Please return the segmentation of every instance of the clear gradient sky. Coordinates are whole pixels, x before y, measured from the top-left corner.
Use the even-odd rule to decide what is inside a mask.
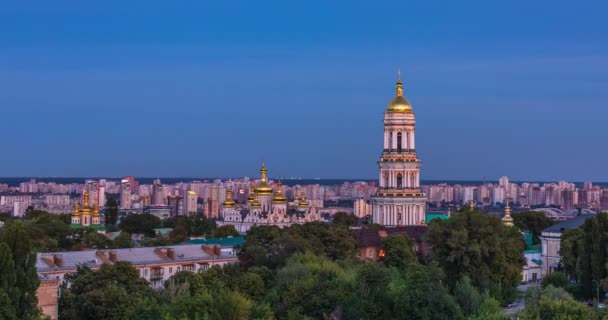
[[[4,2],[0,11],[0,176],[255,176],[264,157],[271,176],[319,178],[376,178],[377,162],[382,146],[382,113],[393,94],[397,68],[401,68],[407,96],[417,113],[417,148],[423,163],[422,179],[495,179],[502,175],[521,180],[581,180],[607,181],[608,101],[608,1],[130,1],[77,1]]]

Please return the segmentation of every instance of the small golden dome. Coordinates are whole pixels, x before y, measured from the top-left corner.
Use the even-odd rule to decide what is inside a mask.
[[[306,196],[304,191],[302,191],[301,195],[301,199],[298,204],[298,207],[302,208],[306,208],[309,207],[309,204],[307,200],[306,201]]]
[[[234,208],[235,204],[236,204],[234,200],[232,198],[232,192],[231,188],[228,188],[226,194],[226,198],[224,202],[223,203],[223,207],[226,208]]]
[[[403,86],[400,78],[397,82],[396,91],[396,96],[388,103],[387,108],[387,112],[400,113],[412,113],[412,107],[410,103],[403,95]]]
[[[285,204],[287,201],[287,199],[282,192],[282,184],[280,180],[279,181],[277,185],[277,189],[273,198],[272,199],[273,203],[278,204]]]
[[[74,216],[78,216],[80,215],[80,211],[78,201],[75,201],[74,204],[73,214]]]
[[[268,183],[267,174],[267,170],[265,164],[266,163],[263,163],[261,169],[260,168],[261,177],[260,181],[256,187],[255,190],[257,195],[272,195],[273,190],[271,186]]]
[[[261,208],[261,204],[257,197],[257,193],[251,203],[251,208],[255,209],[259,209]]]

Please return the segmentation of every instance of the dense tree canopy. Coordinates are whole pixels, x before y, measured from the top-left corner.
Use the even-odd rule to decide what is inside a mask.
[[[155,294],[146,280],[140,277],[138,272],[127,262],[120,261],[112,265],[106,264],[102,265],[99,271],[93,271],[87,267],[80,267],[75,274],[65,276],[70,285],[63,285],[60,307],[61,319],[127,319],[127,315],[133,307],[148,297]]]
[[[554,220],[546,216],[543,212],[533,211],[528,211],[530,212],[512,213],[513,222],[515,226],[522,230],[528,231],[532,233],[533,237],[534,244],[540,243],[539,237],[542,231],[543,230],[555,224]]]
[[[158,217],[151,214],[143,213],[145,214],[132,214],[121,219],[120,226],[119,224],[120,229],[126,232],[133,234],[143,234],[147,236],[153,237],[155,233],[154,229],[161,227],[161,221]]]
[[[37,317],[38,315],[36,291],[39,285],[39,281],[35,266],[36,260],[36,256],[30,239],[25,229],[21,223],[12,223],[0,230],[0,300],[10,299],[12,307],[0,308],[0,313],[5,313],[10,315],[13,310],[17,319],[31,319]]]
[[[450,288],[454,288],[457,282],[465,276],[469,277],[474,285],[482,291],[489,290],[492,296],[505,303],[511,301],[514,297],[516,286],[520,283],[522,266],[526,263],[523,254],[524,244],[523,239],[518,229],[504,226],[499,217],[486,215],[481,211],[465,209],[446,221],[438,219],[431,221],[427,236],[429,244],[432,248],[431,259],[437,262],[447,275],[447,281]]]
[[[578,282],[580,286],[580,291],[583,297],[588,298],[596,296],[596,284],[608,283],[608,271],[606,268],[608,261],[608,248],[605,243],[608,243],[608,214],[601,213],[596,216],[588,218],[582,226],[576,229],[568,230],[562,233],[560,252],[562,259],[561,263],[566,273]],[[607,289],[606,285],[600,287],[600,291]]]
[[[106,226],[115,226],[118,218],[118,213],[119,209],[118,204],[115,198],[111,197],[107,199],[104,210],[104,221]]]

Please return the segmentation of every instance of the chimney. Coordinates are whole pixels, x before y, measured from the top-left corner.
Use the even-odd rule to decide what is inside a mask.
[[[210,246],[206,245],[202,245],[201,248],[205,253],[211,256],[215,255],[214,254],[214,248]]]
[[[169,259],[174,260],[175,258],[175,252],[174,248],[167,248],[167,255]]]
[[[166,260],[168,259],[167,254],[167,248],[155,248],[154,252],[158,255],[161,259]]]
[[[118,260],[117,257],[117,251],[113,250],[109,252],[109,260],[112,262],[116,262]]]
[[[215,245],[213,248],[214,255],[219,256],[221,256],[221,247],[219,245]]]
[[[58,266],[59,267],[63,267],[63,255],[61,254],[53,254],[53,256],[54,264]]]
[[[54,260],[54,256],[51,254],[45,254],[41,255],[41,260],[45,262],[50,268],[53,268],[55,265]]]
[[[97,250],[99,251],[96,251],[96,255],[102,262],[103,263],[108,263],[109,261],[108,255],[106,251],[101,250]]]

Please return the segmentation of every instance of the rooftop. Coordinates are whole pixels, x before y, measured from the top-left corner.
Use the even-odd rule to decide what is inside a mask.
[[[115,253],[116,257],[115,261],[127,261],[133,264],[158,263],[166,261],[181,261],[185,262],[189,261],[209,259],[235,258],[231,255],[226,255],[212,256],[205,252],[200,244],[187,244],[168,247],[150,247],[103,250],[92,250],[63,252],[37,253],[36,267],[39,272],[53,270],[67,270],[74,269],[79,265],[85,265],[93,268],[101,266],[104,263],[111,263],[109,256],[110,253]],[[172,249],[174,254],[168,254],[166,249]]]
[[[595,217],[595,214],[582,214],[570,219],[566,220],[556,224],[542,231],[543,232],[559,233],[563,231],[577,228],[583,224],[588,218]]]

